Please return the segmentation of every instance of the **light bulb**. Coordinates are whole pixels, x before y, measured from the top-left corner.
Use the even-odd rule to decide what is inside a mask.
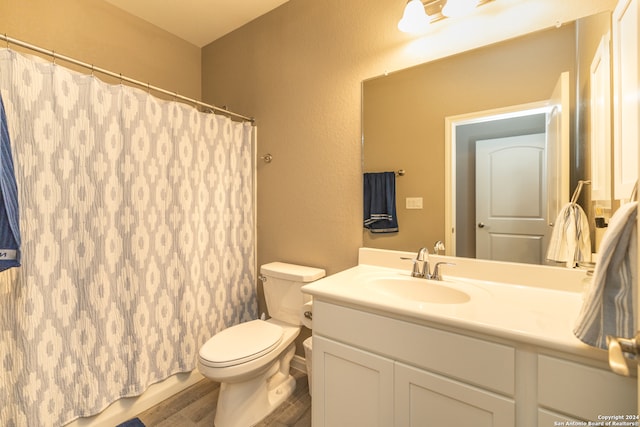
[[[449,17],[456,17],[463,16],[471,12],[475,9],[478,4],[478,0],[448,0],[442,10],[442,15]]]
[[[403,32],[410,33],[418,33],[425,30],[429,22],[429,18],[425,11],[424,6],[420,0],[410,0],[406,5],[403,16],[398,24],[398,29]]]

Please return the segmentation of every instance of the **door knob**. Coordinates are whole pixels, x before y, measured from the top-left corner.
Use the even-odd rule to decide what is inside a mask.
[[[478,228],[484,228],[485,226],[485,224],[481,222],[479,223],[478,224]]]
[[[638,344],[640,341],[640,330],[634,338],[629,339],[610,336],[607,336],[607,341],[609,356],[609,365],[614,373],[624,376],[629,376],[630,372],[627,363],[625,354],[636,355],[640,354],[640,348]]]

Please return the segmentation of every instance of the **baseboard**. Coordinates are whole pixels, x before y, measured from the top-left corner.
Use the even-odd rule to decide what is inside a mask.
[[[306,360],[305,358],[301,356],[296,354],[293,358],[291,362],[291,368],[295,369],[302,372],[307,373]]]
[[[112,404],[106,409],[97,415],[78,419],[64,426],[67,427],[112,427],[135,417],[142,412],[150,408],[196,383],[204,378],[196,369],[189,373],[182,373],[174,375],[158,383],[152,385],[141,395],[136,397],[120,399]]]

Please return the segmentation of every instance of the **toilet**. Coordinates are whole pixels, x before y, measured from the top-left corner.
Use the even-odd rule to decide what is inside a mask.
[[[260,270],[268,312],[271,317],[267,320],[253,320],[230,327],[216,334],[200,348],[198,360],[198,369],[202,375],[221,384],[214,423],[215,427],[250,427],[262,420],[293,393],[296,383],[290,372],[290,363],[295,353],[295,339],[301,330],[301,306],[310,299],[301,292],[301,286],[325,276],[325,270],[280,262],[273,262],[261,266]]]

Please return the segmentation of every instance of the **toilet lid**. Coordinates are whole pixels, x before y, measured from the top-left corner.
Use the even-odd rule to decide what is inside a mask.
[[[261,320],[254,320],[230,327],[220,332],[207,341],[200,350],[199,354],[201,363],[211,367],[226,367],[248,362],[268,353],[279,344],[283,336],[283,330],[280,326]]]

